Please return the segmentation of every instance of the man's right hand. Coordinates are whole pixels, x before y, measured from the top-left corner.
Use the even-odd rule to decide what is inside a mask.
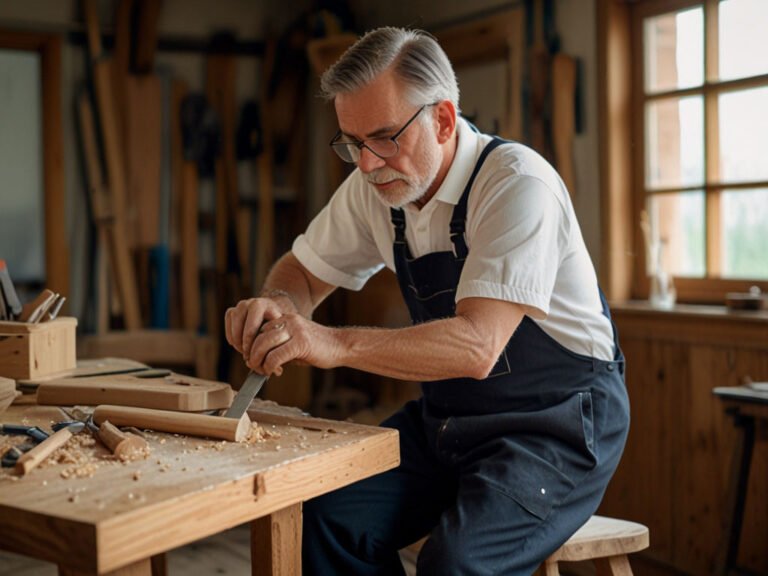
[[[283,316],[283,311],[277,302],[271,298],[265,297],[259,297],[240,301],[236,306],[228,309],[225,314],[225,333],[228,343],[241,353],[246,361],[250,356],[251,348],[263,324]]]

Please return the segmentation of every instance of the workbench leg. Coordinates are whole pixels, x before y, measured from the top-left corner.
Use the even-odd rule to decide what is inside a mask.
[[[275,512],[268,516],[256,519],[251,524],[251,560],[253,576],[289,576],[301,574],[302,505],[299,503]]]
[[[167,567],[167,559],[166,554],[159,554],[151,557],[151,576],[167,576],[168,572]]]
[[[151,563],[150,559],[145,559],[116,570],[106,573],[101,573],[101,576],[151,576]],[[60,566],[59,569],[59,576],[92,576],[90,573],[78,571],[70,570]]]

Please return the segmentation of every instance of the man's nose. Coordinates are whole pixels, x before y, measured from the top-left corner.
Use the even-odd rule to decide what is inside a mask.
[[[369,149],[364,146],[360,150],[360,158],[357,163],[358,168],[364,173],[369,173],[376,169],[383,167],[386,162],[375,154]]]

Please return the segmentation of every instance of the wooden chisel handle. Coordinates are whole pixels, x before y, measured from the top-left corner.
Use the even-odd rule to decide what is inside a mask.
[[[16,473],[23,475],[29,472],[49,456],[54,451],[65,444],[73,435],[69,428],[63,428],[53,434],[29,451],[20,456],[15,465],[15,469]]]
[[[107,405],[100,405],[93,411],[93,419],[95,423],[100,425],[107,420],[117,426],[132,426],[143,429],[205,437],[217,438],[232,441],[243,441],[250,435],[251,422],[246,413],[239,419],[216,416],[123,406]]]
[[[23,305],[22,310],[18,318],[19,322],[26,322],[35,323],[41,319],[44,314],[56,298],[56,294],[52,291],[48,289],[44,289],[38,296],[31,301]]]
[[[106,419],[99,427],[98,437],[113,454],[121,460],[129,460],[136,457],[148,454],[149,446],[146,440],[133,434],[127,433],[121,431]]]

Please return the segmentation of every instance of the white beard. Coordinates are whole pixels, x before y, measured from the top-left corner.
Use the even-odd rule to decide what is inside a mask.
[[[425,172],[421,175],[408,176],[390,167],[384,167],[373,171],[367,174],[367,181],[372,184],[390,182],[394,180],[400,180],[393,187],[387,190],[374,189],[383,203],[392,208],[400,208],[405,205],[420,200],[427,192],[434,181],[439,170],[441,161],[440,146],[433,142],[420,146],[416,160],[416,164],[425,167]]]

